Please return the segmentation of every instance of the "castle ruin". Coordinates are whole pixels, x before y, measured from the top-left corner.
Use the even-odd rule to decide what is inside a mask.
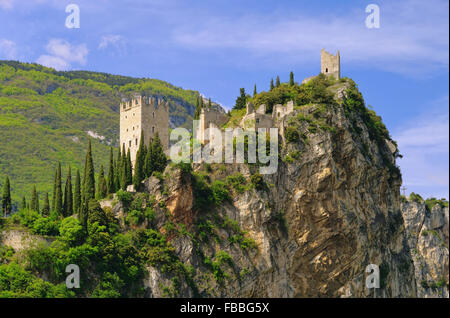
[[[336,55],[331,54],[325,51],[325,49],[321,49],[321,73],[325,74],[326,75],[333,75],[338,81],[340,78],[340,54],[338,50]]]
[[[148,146],[150,138],[153,138],[157,132],[160,139],[164,150],[168,150],[169,140],[169,103],[158,97],[148,97],[139,95],[135,95],[130,99],[124,99],[120,104],[120,146],[122,150],[124,146],[126,151],[130,150],[131,160],[134,167],[137,152],[139,147],[141,135],[141,131],[143,131],[145,142]]]

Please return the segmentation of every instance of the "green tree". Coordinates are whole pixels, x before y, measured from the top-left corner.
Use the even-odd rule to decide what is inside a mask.
[[[126,186],[131,185],[133,181],[132,174],[132,166],[131,157],[130,148],[128,148],[126,158]]]
[[[10,185],[10,181],[8,175],[5,179],[5,182],[3,186],[2,199],[2,210],[4,217],[11,213],[12,209],[11,200]]]
[[[56,205],[56,193],[57,177],[57,170],[55,170],[55,174],[54,179],[53,188],[52,203],[51,208],[54,212],[56,208],[55,203]]]
[[[98,199],[102,199],[106,197],[107,193],[107,184],[104,176],[104,172],[103,165],[101,165],[100,168],[100,170],[98,178],[98,188],[97,193]]]
[[[125,149],[125,145],[123,145],[123,149],[122,149],[120,161],[121,161],[120,166],[120,187],[122,190],[126,190],[127,184],[127,162]]]
[[[211,109],[212,105],[211,98],[209,98],[208,103],[208,109]]]
[[[50,208],[49,201],[48,192],[46,192],[44,198],[43,208],[42,211],[42,215],[48,217],[50,213]]]
[[[199,120],[201,111],[200,102],[200,97],[197,97],[196,102],[194,114],[194,120]]]
[[[270,84],[270,90],[271,92],[274,88],[274,82],[272,77]]]
[[[151,137],[149,140],[149,144],[145,159],[145,166],[144,168],[146,177],[150,177],[151,176],[154,169],[152,159],[153,161],[153,140]]]
[[[242,109],[246,107],[246,97],[245,90],[244,88],[240,88],[240,95],[237,97],[235,105],[233,108],[234,109]]]
[[[114,173],[115,181],[115,189],[116,193],[120,188],[121,190],[121,170],[122,172],[121,165],[122,161],[121,160],[121,154],[120,147],[119,145],[117,154],[117,158],[115,161],[115,175]]]
[[[73,205],[73,209],[74,213],[79,213],[79,212],[81,205],[81,179],[79,170],[77,169],[76,177],[75,182],[75,188]]]
[[[289,83],[290,86],[294,86],[295,82],[294,84],[294,74],[291,70],[290,74],[290,78]]]
[[[66,180],[64,196],[64,202],[63,206],[64,216],[69,216],[73,214],[73,194],[71,178],[71,168],[69,165],[68,175]]]
[[[253,92],[253,96],[254,98],[257,94],[257,90],[256,85],[255,83]]]
[[[21,209],[24,210],[26,209],[27,205],[25,196],[23,196],[21,205]]]
[[[31,210],[38,212],[40,212],[36,210],[37,194],[36,187],[34,184],[31,198],[31,201],[30,206]]]
[[[279,76],[277,76],[276,79],[276,87],[279,87],[281,85]]]
[[[64,211],[63,210],[63,197],[61,179],[61,165],[59,162],[58,165],[56,173],[56,185],[55,204],[55,213],[56,211],[58,215],[63,215]]]
[[[108,171],[107,188],[107,193],[112,194],[110,193],[115,193],[115,181],[114,166],[113,149],[111,146],[110,151],[109,167]]]
[[[154,139],[152,143],[152,155],[153,171],[163,172],[167,164],[167,159],[164,153],[163,147],[160,139],[158,133],[156,133]]]
[[[134,188],[137,192],[141,183],[144,180],[145,176],[145,161],[146,155],[145,150],[144,133],[142,129],[141,134],[141,136],[138,150],[136,156],[134,171],[133,182]]]
[[[83,202],[88,203],[90,199],[94,199],[95,197],[95,177],[93,160],[92,156],[91,141],[89,140],[87,153],[86,155],[84,175],[85,176],[83,182]]]

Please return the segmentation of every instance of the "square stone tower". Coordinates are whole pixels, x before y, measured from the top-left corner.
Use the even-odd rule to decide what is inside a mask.
[[[145,143],[148,147],[150,137],[152,139],[157,132],[165,151],[168,149],[169,141],[169,103],[160,98],[154,97],[147,97],[139,95],[135,95],[130,100],[124,99],[120,104],[120,147],[125,146],[125,151],[130,150],[131,160],[134,167],[137,152],[139,147],[142,129],[144,133]]]
[[[337,55],[333,55],[325,51],[325,49],[321,49],[321,73],[322,73],[326,75],[333,75],[336,79],[340,79],[340,55],[339,51],[337,51]]]

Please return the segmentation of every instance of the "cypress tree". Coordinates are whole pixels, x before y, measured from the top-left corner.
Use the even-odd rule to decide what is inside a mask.
[[[254,98],[257,94],[257,91],[256,84],[254,86],[253,96]]]
[[[194,114],[194,120],[198,120],[200,117],[201,109],[200,105],[199,96],[196,100],[196,102]]]
[[[102,164],[100,167],[100,170],[98,178],[98,186],[97,195],[98,199],[102,199],[106,197],[107,193],[107,184],[104,175],[104,169]]]
[[[118,148],[117,158],[115,161],[115,175],[114,173],[115,181],[115,191],[119,190],[121,187],[121,156],[120,145]]]
[[[280,85],[280,79],[278,75],[276,78],[276,87],[279,87]]]
[[[233,109],[241,109],[246,107],[246,97],[245,90],[244,88],[240,88],[240,94],[237,98],[234,106]]]
[[[39,198],[39,194],[40,193],[36,192],[36,196],[35,211],[39,213],[40,213]]]
[[[121,170],[120,179],[120,187],[122,190],[126,190],[127,184],[127,161],[125,151],[125,147],[123,144],[123,147],[121,155],[120,172]]]
[[[208,103],[208,109],[211,109],[212,105],[211,98],[209,98]]]
[[[21,205],[21,209],[24,210],[26,209],[27,205],[25,196],[23,196]]]
[[[152,157],[153,167],[154,171],[163,172],[167,164],[167,159],[164,153],[163,148],[157,132],[155,136],[154,140],[152,144]]]
[[[290,79],[289,84],[290,86],[294,86],[294,75],[292,71],[290,73]]]
[[[79,170],[77,169],[75,184],[74,201],[73,203],[74,213],[79,213],[81,205],[81,179]]]
[[[91,141],[89,139],[87,154],[86,153],[85,170],[85,176],[83,184],[83,203],[87,204],[88,203],[90,199],[95,199],[95,184],[94,167],[92,155]]]
[[[144,133],[142,129],[141,134],[141,136],[138,150],[136,155],[136,159],[135,163],[133,181],[134,188],[137,192],[142,181],[145,177],[145,159],[146,155],[145,150]]]
[[[56,211],[58,215],[62,215],[64,213],[63,208],[63,195],[61,181],[61,165],[59,162],[58,165],[56,176],[56,189],[55,208],[55,213]]]
[[[151,176],[153,171],[152,154],[153,148],[152,143],[153,145],[153,140],[151,137],[149,140],[149,144],[146,155],[145,160],[145,175],[146,177],[150,177]]]
[[[64,204],[63,206],[64,216],[69,216],[73,214],[73,195],[71,177],[71,168],[69,165],[68,175],[66,180],[64,196]]]
[[[48,217],[50,213],[50,209],[49,202],[48,193],[46,192],[45,194],[43,206],[42,213],[42,215],[47,217],[47,215]]]
[[[10,185],[10,181],[8,175],[5,179],[5,182],[3,186],[2,199],[2,210],[4,217],[11,213],[12,209],[11,200]]]
[[[126,162],[126,176],[127,186],[132,184],[133,182],[132,173],[132,169],[131,156],[130,149],[129,147],[127,151]]]
[[[31,210],[38,212],[36,209],[37,194],[36,190],[36,186],[33,186],[32,194],[31,198],[31,202],[30,204]]]
[[[110,151],[109,167],[108,171],[107,188],[107,192],[108,194],[116,192],[115,191],[115,185],[114,166],[113,149],[111,146]]]
[[[274,89],[274,84],[273,79],[272,77],[270,84],[270,91]]]
[[[57,170],[55,170],[54,183],[53,187],[52,204],[51,208],[54,212],[56,207],[56,205],[55,207],[56,199],[56,192],[57,176]]]

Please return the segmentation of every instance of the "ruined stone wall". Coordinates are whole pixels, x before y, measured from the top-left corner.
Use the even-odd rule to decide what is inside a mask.
[[[327,52],[323,49],[321,51],[321,73],[325,74],[326,75],[333,75],[336,79],[340,79],[340,57],[339,50],[336,55],[333,55]]]

